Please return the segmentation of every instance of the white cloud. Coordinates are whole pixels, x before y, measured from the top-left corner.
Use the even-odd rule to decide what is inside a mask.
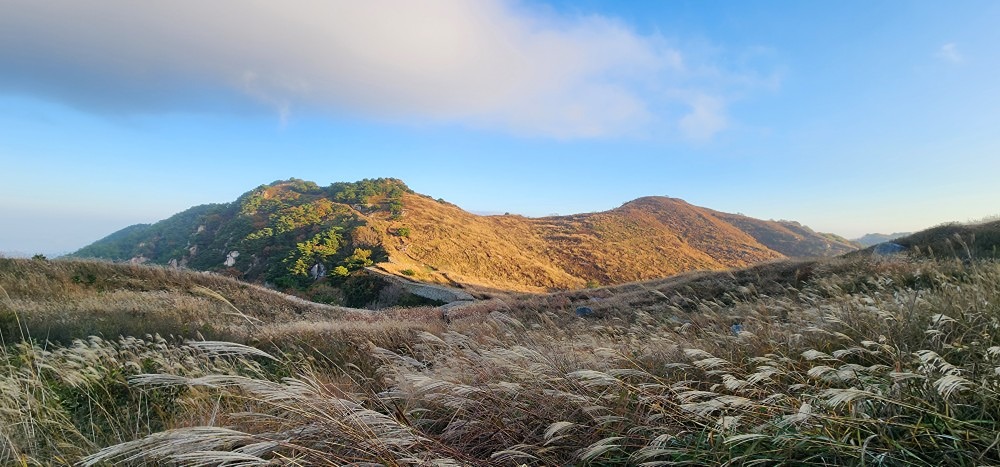
[[[963,56],[959,51],[957,45],[953,42],[949,42],[940,47],[934,55],[938,58],[953,63],[961,63],[965,60]]]
[[[690,100],[691,112],[680,119],[679,126],[685,136],[697,140],[709,140],[717,133],[725,129],[729,123],[725,111],[725,104],[720,98],[706,95],[695,95]]]
[[[93,111],[120,113],[154,113],[168,111],[240,111],[265,106],[286,119],[295,112],[317,112],[403,122],[455,123],[522,134],[569,138],[621,135],[667,124],[693,138],[708,138],[726,127],[724,90],[702,87],[689,64],[693,59],[657,36],[642,36],[620,22],[603,16],[558,17],[555,13],[501,0],[376,0],[354,1],[301,0],[276,2],[268,0],[91,0],[86,2],[47,0],[5,0],[0,23],[0,92],[31,93]],[[664,95],[704,95],[698,99],[670,99]]]

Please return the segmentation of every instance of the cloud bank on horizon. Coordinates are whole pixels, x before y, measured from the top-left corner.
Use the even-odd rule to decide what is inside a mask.
[[[599,15],[561,16],[550,9],[501,0],[353,1],[176,0],[67,2],[52,0],[8,0],[0,17],[0,93],[25,94],[70,105],[89,112],[130,115],[172,112],[276,112],[283,120],[300,112],[364,118],[392,122],[454,124],[524,135],[570,139],[617,136],[649,132],[694,140],[708,140],[728,126],[727,105],[745,79],[672,45],[659,35],[642,35],[617,20]]]

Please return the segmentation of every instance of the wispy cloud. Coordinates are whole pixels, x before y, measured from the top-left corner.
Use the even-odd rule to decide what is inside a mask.
[[[710,89],[698,82],[696,70],[700,57],[690,55],[657,36],[641,35],[615,19],[596,15],[565,17],[548,10],[500,0],[363,1],[175,0],[94,0],[82,3],[45,0],[6,0],[0,18],[0,92],[33,94],[95,112],[133,114],[175,111],[196,112],[272,110],[284,121],[297,112],[316,112],[402,122],[452,123],[522,134],[562,138],[605,137],[647,130],[652,126],[669,125],[690,138],[707,138],[726,127],[724,89]],[[670,99],[664,95],[702,95],[699,99]]]
[[[958,48],[957,44],[953,42],[950,42],[943,45],[936,51],[935,56],[940,59],[952,63],[961,63],[965,60]]]
[[[707,95],[695,95],[690,100],[691,112],[679,119],[679,126],[684,135],[691,139],[704,141],[710,139],[717,133],[725,129],[728,125],[728,118],[725,111],[725,102],[720,98]]]

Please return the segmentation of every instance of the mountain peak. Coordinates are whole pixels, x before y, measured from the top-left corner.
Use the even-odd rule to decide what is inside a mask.
[[[681,199],[662,196],[640,197],[610,211],[543,218],[473,215],[452,204],[414,193],[400,179],[384,178],[334,183],[327,187],[295,178],[256,187],[229,204],[197,206],[153,225],[137,226],[120,231],[74,254],[120,260],[145,261],[215,271],[337,303],[347,303],[343,285],[370,266],[419,281],[493,289],[540,291],[657,278],[695,269],[726,269],[789,256],[833,254],[849,250],[853,246],[793,225],[722,213],[692,205]]]

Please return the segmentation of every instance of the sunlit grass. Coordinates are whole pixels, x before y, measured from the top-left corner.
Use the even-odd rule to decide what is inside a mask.
[[[5,334],[0,383],[0,464],[84,463],[91,465],[130,463],[201,465],[340,465],[359,462],[386,465],[986,465],[1000,463],[1000,263],[989,261],[855,260],[785,265],[592,291],[484,302],[451,311],[448,324],[432,308],[294,321],[233,324],[254,333],[241,344],[156,337],[90,338],[49,346]],[[582,299],[593,305],[594,317],[578,318],[572,310]],[[19,295],[0,296],[6,314],[19,307]],[[241,308],[234,301],[221,307],[233,313]]]

